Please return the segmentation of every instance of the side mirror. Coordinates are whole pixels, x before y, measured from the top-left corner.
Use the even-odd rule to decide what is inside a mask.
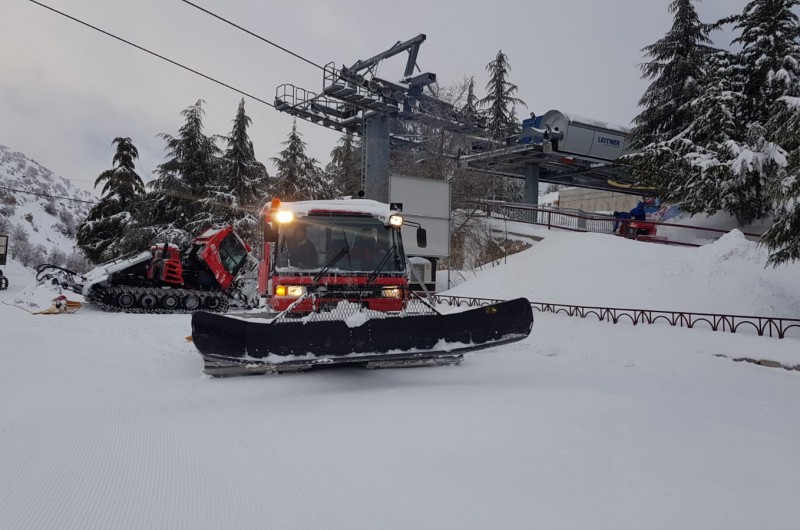
[[[263,232],[264,238],[264,243],[278,242],[278,235],[277,231],[273,229],[273,227],[269,224],[265,224]]]
[[[427,234],[425,228],[417,228],[416,232],[416,236],[417,246],[420,248],[425,248],[427,245]]]

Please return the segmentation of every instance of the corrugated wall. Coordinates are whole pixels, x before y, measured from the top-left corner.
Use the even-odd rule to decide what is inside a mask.
[[[573,208],[582,210],[586,212],[605,212],[622,211],[627,212],[634,208],[641,197],[635,195],[623,194],[605,191],[576,188],[559,190],[558,205],[563,208]]]

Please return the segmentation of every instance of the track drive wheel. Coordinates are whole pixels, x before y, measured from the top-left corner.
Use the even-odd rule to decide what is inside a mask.
[[[201,304],[200,298],[196,295],[190,294],[184,298],[183,303],[183,307],[189,311],[193,311],[199,308]]]
[[[147,293],[140,298],[139,302],[142,308],[147,310],[152,309],[156,306],[158,301],[156,297],[153,294]]]
[[[134,295],[129,292],[123,291],[117,295],[116,299],[116,303],[120,308],[125,309],[129,309],[134,306],[136,300]]]
[[[161,303],[164,309],[171,311],[176,309],[180,306],[180,301],[179,297],[171,293],[167,293],[161,298]]]
[[[213,295],[207,297],[204,304],[205,308],[211,311],[217,311],[222,304],[222,300],[218,297]]]

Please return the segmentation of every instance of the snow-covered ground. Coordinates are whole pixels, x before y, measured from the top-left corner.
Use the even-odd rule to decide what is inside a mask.
[[[0,529],[420,528],[678,529],[796,529],[800,523],[800,420],[800,372],[733,362],[715,355],[800,358],[800,338],[782,340],[655,325],[632,327],[537,313],[532,335],[522,342],[468,355],[459,367],[376,371],[345,369],[266,377],[215,379],[201,375],[201,359],[186,338],[191,317],[107,314],[86,306],[73,315],[34,316],[14,305],[17,299],[50,296],[32,287],[32,274],[13,263],[5,269],[12,289],[0,293],[0,448]],[[534,301],[800,317],[800,266],[764,270],[765,253],[735,232],[714,244],[697,249],[664,247],[595,234],[573,234],[542,230],[542,242],[454,288],[453,294],[497,298],[525,296]]]

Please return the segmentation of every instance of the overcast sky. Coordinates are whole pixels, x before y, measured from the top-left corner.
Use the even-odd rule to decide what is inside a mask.
[[[404,2],[367,0],[231,0],[194,2],[319,64],[351,64],[423,32],[428,36],[417,57],[421,70],[436,73],[442,86],[475,74],[480,98],[487,80],[485,66],[501,48],[510,57],[511,77],[529,109],[519,108],[520,115],[556,109],[627,126],[637,113],[637,103],[646,86],[636,66],[642,59],[639,49],[662,37],[672,23],[667,0],[507,0],[503,2],[408,0]],[[130,136],[140,151],[139,171],[144,180],[151,180],[154,168],[164,160],[164,142],[156,137],[163,132],[175,135],[183,122],[179,112],[199,99],[206,100],[206,133],[228,134],[240,95],[62,17],[25,0],[0,0],[0,144],[22,152],[66,178],[93,181],[100,172],[111,167],[114,136]],[[290,83],[318,92],[322,86],[322,71],[219,21],[178,0],[40,0],[53,7],[271,102],[278,84]],[[258,157],[275,174],[269,159],[277,154],[291,127],[292,117],[246,98],[247,111],[254,123],[250,131]],[[339,134],[308,122],[297,121],[313,156],[326,163]],[[748,0],[704,0],[696,5],[702,19],[708,22],[742,10]],[[399,80],[403,65],[394,60],[381,67],[381,76]],[[717,34],[719,44],[726,45],[731,37]]]

